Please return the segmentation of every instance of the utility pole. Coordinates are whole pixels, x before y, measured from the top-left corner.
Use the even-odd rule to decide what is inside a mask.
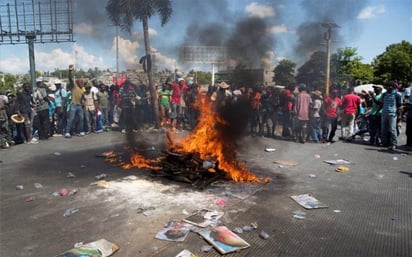
[[[119,76],[119,56],[118,39],[119,36],[118,31],[118,27],[116,24],[116,81],[118,80]]]
[[[325,32],[324,37],[326,41],[327,53],[326,75],[326,79],[325,92],[326,95],[329,95],[330,83],[330,71],[331,51],[331,32],[333,28],[339,28],[339,27],[336,23],[328,22],[326,23],[321,23],[322,26],[326,28],[327,28],[327,32]]]

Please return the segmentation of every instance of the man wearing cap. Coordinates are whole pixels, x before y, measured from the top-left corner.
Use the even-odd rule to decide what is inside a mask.
[[[64,129],[66,121],[66,110],[65,105],[66,107],[67,92],[61,85],[61,81],[57,79],[54,83],[56,87],[56,90],[54,94],[54,98],[55,106],[56,106],[55,110],[57,121],[56,120],[57,126],[57,133],[59,134],[63,134]]]
[[[34,104],[34,100],[32,97],[31,90],[32,86],[27,82],[23,84],[23,90],[17,94],[16,105],[17,114],[22,115],[24,118],[24,128],[25,126],[24,133],[26,143],[30,144],[34,144],[39,143],[35,140],[32,140],[31,131],[31,129],[33,114],[32,108]]]
[[[36,85],[37,87],[34,93],[34,98],[36,105],[36,110],[39,122],[39,132],[38,130],[40,140],[45,140],[49,138],[49,130],[50,126],[49,121],[49,100],[45,85],[42,78],[38,78],[36,81]]]
[[[324,99],[324,105],[325,115],[323,124],[322,135],[322,139],[328,142],[333,143],[338,124],[338,111],[342,104],[341,100],[338,96],[338,92],[340,92],[336,89],[332,89],[330,97],[328,94]]]
[[[369,130],[370,138],[369,143],[375,145],[380,145],[381,143],[381,115],[382,111],[380,107],[380,103],[382,95],[383,87],[384,86],[378,85],[373,85],[373,92],[369,92],[370,99],[372,100],[372,106],[371,111],[369,117]]]

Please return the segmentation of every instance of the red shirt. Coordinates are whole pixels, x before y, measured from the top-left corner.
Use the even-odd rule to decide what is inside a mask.
[[[185,90],[189,88],[184,84],[183,86],[180,86],[180,84],[173,82],[170,84],[172,89],[171,99],[171,103],[175,103],[180,105],[181,101],[181,97],[184,89]]]
[[[283,91],[283,95],[284,101],[283,110],[290,112],[292,111],[293,107],[293,102],[291,100],[292,94],[291,90],[287,89],[286,89],[284,90]]]
[[[342,102],[340,98],[339,97],[331,98],[330,96],[326,96],[324,100],[324,104],[325,112],[327,117],[334,118],[338,117],[338,109],[342,104]]]
[[[342,100],[343,113],[346,114],[356,114],[359,107],[361,103],[361,101],[360,97],[352,93],[345,95]]]

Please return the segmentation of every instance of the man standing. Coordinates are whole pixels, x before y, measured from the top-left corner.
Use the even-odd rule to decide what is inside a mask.
[[[342,103],[342,107],[343,111],[341,119],[341,139],[345,139],[347,141],[351,141],[354,134],[354,126],[355,118],[356,116],[359,112],[361,101],[360,97],[355,94],[353,88],[349,87],[347,91],[347,94],[343,96]]]
[[[31,129],[33,114],[32,108],[34,103],[31,92],[31,85],[27,82],[23,84],[23,90],[17,94],[16,105],[17,114],[22,115],[24,118],[24,128],[25,126],[24,134],[26,141],[27,144],[34,144],[39,143],[35,140],[32,140],[31,131]]]
[[[170,115],[171,121],[171,125],[172,131],[178,131],[175,129],[183,129],[182,118],[183,115],[182,110],[181,102],[182,102],[183,91],[188,89],[187,84],[186,86],[185,81],[183,78],[179,78],[178,83],[172,82],[170,85],[172,90],[171,99],[171,111]]]
[[[341,106],[342,102],[340,98],[338,96],[338,91],[337,89],[333,89],[330,96],[326,95],[324,102],[325,117],[324,118],[324,126],[322,132],[322,138],[326,141],[332,143],[334,142],[333,138],[334,138],[337,128],[338,124],[338,111]]]
[[[296,98],[296,101],[294,107],[294,112],[296,115],[297,122],[296,127],[296,140],[304,144],[307,136],[307,130],[309,118],[309,109],[312,103],[311,97],[310,96],[306,91],[306,85],[302,83],[298,87],[299,93]]]
[[[7,111],[6,111],[8,103],[8,97],[5,95],[0,94],[0,148],[5,149],[9,148],[10,146],[8,142],[9,137],[10,139],[10,135],[8,120]]]
[[[280,97],[280,101],[282,113],[282,137],[286,138],[290,138],[293,136],[291,132],[291,126],[293,106],[295,100],[294,97],[293,92],[296,86],[290,85],[288,88],[284,89]]]
[[[48,95],[46,90],[46,86],[43,82],[42,78],[37,78],[39,79],[35,82],[37,87],[34,93],[34,98],[36,106],[36,110],[39,122],[39,132],[38,130],[40,140],[47,140],[49,137],[49,130],[50,126],[49,121],[49,100]]]
[[[54,96],[56,108],[55,110],[57,118],[57,133],[59,134],[63,134],[63,131],[65,126],[66,118],[66,110],[65,106],[66,106],[67,91],[63,88],[61,86],[61,81],[57,79],[54,83],[56,87],[56,92],[55,90]]]
[[[369,130],[370,138],[369,143],[373,145],[380,145],[381,143],[381,114],[382,112],[380,104],[382,95],[383,86],[379,85],[374,85],[373,88],[374,92],[369,92],[369,95],[372,101],[372,106],[371,111],[369,117]]]
[[[73,122],[76,116],[78,117],[78,128],[81,136],[85,136],[84,127],[84,111],[83,113],[84,96],[83,91],[78,84],[73,81],[73,75],[72,73],[74,69],[73,65],[69,65],[69,76],[68,74],[69,81],[69,86],[68,88],[71,92],[71,100],[70,109],[68,113],[68,117],[65,132],[65,138],[71,138],[71,133]]]
[[[382,144],[392,150],[396,149],[397,145],[397,118],[399,109],[402,104],[402,97],[395,89],[396,84],[391,80],[386,86],[386,92],[382,94],[381,102],[382,106],[382,118],[381,122],[382,138]]]

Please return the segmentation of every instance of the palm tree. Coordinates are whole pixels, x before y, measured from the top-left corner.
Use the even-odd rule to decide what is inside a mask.
[[[135,20],[140,20],[143,25],[144,40],[146,57],[151,54],[149,34],[148,27],[149,29],[148,21],[151,17],[157,14],[160,15],[161,21],[161,25],[164,26],[168,21],[172,13],[171,0],[108,0],[106,7],[107,14],[115,26],[118,26],[122,29],[130,33]],[[153,82],[152,73],[151,68],[147,70],[151,96],[155,114],[155,127],[160,128],[160,117],[157,94]]]

